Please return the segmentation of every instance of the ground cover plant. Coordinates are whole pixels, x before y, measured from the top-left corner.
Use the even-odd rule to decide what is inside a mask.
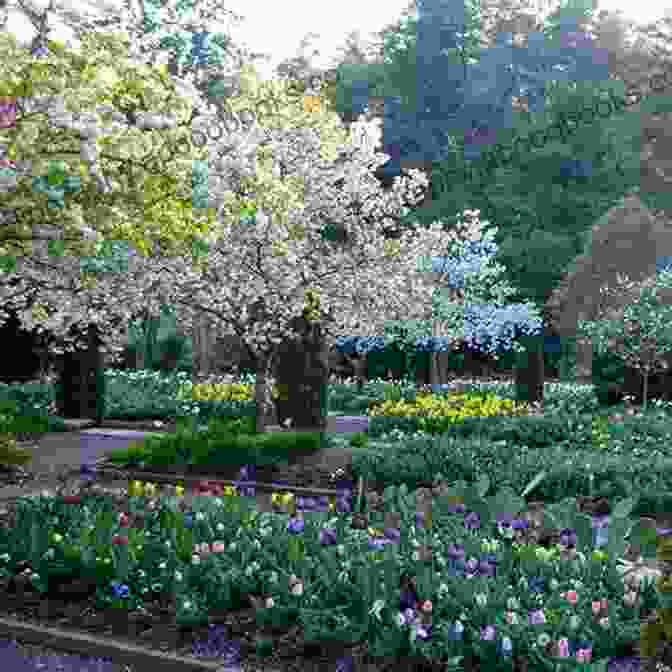
[[[356,460],[387,485],[378,502],[355,497],[351,483],[341,485],[339,498],[319,501],[278,495],[275,513],[255,513],[253,498],[242,474],[238,490],[199,489],[188,506],[181,486],[159,496],[157,486],[132,483],[125,498],[86,493],[34,498],[19,505],[11,528],[3,529],[0,544],[7,579],[21,573],[34,590],[46,592],[73,573],[94,577],[96,606],[133,610],[146,605],[150,595],[172,594],[175,620],[196,626],[219,609],[234,610],[251,595],[257,627],[299,625],[306,641],[366,642],[369,655],[379,659],[416,653],[455,664],[472,654],[494,669],[509,669],[523,655],[533,670],[551,669],[562,660],[599,662],[632,653],[642,616],[658,607],[658,595],[647,581],[633,586],[624,580],[621,563],[627,533],[635,537],[641,530],[633,524],[638,510],[661,511],[666,504],[650,494],[670,490],[665,405],[655,403],[647,413],[628,415],[625,408],[599,409],[590,389],[564,384],[546,386],[543,415],[496,414],[494,410],[512,408],[512,384],[464,382],[458,396],[453,389],[434,389],[431,397],[408,383],[371,382],[357,394],[354,385],[334,381],[330,407],[371,410],[369,431],[349,440],[387,451],[383,460],[364,456]],[[563,533],[555,545],[525,545],[525,520],[515,517],[530,497],[547,503],[546,511]],[[593,519],[577,511],[567,497],[604,494],[612,505],[607,538],[600,543]],[[129,411],[127,388],[138,384],[141,374],[115,374],[108,388],[113,409]],[[163,414],[179,412],[187,401],[176,399],[179,384],[157,379]],[[419,399],[433,422],[420,429],[421,416],[379,413],[413,406]],[[443,474],[450,474],[450,487],[434,491],[428,507],[422,485],[439,483]],[[442,405],[466,410],[457,422],[439,422]],[[222,421],[233,434],[251,429],[244,416]],[[633,464],[633,455],[648,456],[646,464]],[[241,405],[245,381],[237,381]],[[464,403],[449,406],[451,395]],[[144,408],[153,404],[137,395]],[[198,416],[197,401],[189,408]]]

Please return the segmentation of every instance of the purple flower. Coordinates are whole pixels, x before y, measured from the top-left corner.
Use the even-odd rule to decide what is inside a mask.
[[[392,542],[398,543],[400,539],[400,533],[399,529],[395,528],[385,528],[384,530],[385,538]]]
[[[336,502],[336,511],[340,513],[349,513],[351,510],[351,501],[347,498],[338,498]]]
[[[418,625],[416,628],[416,634],[419,639],[426,640],[430,638],[431,632],[431,625]]]
[[[543,610],[537,610],[529,613],[529,620],[530,624],[543,624],[546,622],[545,617]]]
[[[351,657],[347,656],[337,660],[336,667],[336,672],[352,672],[353,665],[353,661]]]
[[[496,567],[497,559],[494,554],[481,555],[481,559],[478,564],[478,570],[480,574],[485,576],[492,577],[496,577]]]
[[[239,480],[242,482],[254,481],[255,475],[255,465],[251,464],[249,465],[245,465],[240,469],[239,474]]]
[[[467,510],[466,509],[465,505],[461,503],[450,503],[447,508],[449,513],[463,513]]]
[[[336,533],[335,529],[331,528],[321,528],[319,535],[319,540],[320,544],[325,545],[334,545],[336,542]]]
[[[379,537],[369,537],[368,544],[369,548],[373,550],[379,550],[391,542],[389,539],[383,537]]]
[[[560,543],[565,546],[572,547],[576,545],[577,537],[575,530],[568,528],[563,528],[560,533]]]
[[[495,627],[490,625],[484,628],[481,628],[481,639],[488,641],[494,640],[495,636]]]
[[[287,530],[289,533],[294,535],[299,534],[303,531],[305,525],[303,519],[300,517],[289,517],[287,524]]]
[[[480,518],[477,512],[470,512],[465,515],[464,520],[464,524],[467,529],[478,529],[480,526]]]
[[[454,559],[463,559],[465,555],[464,548],[462,544],[449,543],[447,547],[447,554],[449,558]]]
[[[467,571],[471,574],[475,574],[477,572],[478,568],[478,562],[479,561],[474,558],[470,558],[466,563],[466,567]]]

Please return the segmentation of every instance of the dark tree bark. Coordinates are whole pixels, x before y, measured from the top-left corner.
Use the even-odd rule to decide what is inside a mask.
[[[57,378],[56,389],[56,402],[58,415],[65,418],[72,418],[93,419],[99,425],[104,415],[105,384],[103,359],[97,330],[95,326],[89,326],[84,338],[84,346],[72,352],[66,352],[57,358],[56,363]]]
[[[322,431],[326,430],[329,369],[328,347],[322,334],[320,325],[309,321],[303,317],[299,317],[293,322],[299,337],[286,340],[279,346],[277,364],[275,369],[276,381],[281,397],[276,402],[278,421],[281,425],[290,417],[292,421],[291,427],[301,429],[318,429]]]
[[[514,372],[516,401],[530,404],[539,403],[543,404],[544,372],[543,334],[539,335],[529,336],[520,339],[521,344],[525,347],[525,351],[519,354],[518,363]]]

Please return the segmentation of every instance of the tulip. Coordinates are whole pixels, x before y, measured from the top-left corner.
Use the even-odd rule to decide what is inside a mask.
[[[128,537],[115,534],[112,538],[112,544],[119,545],[128,545]]]
[[[567,638],[563,638],[558,641],[558,656],[564,658],[569,657],[569,647]]]
[[[225,544],[222,542],[213,542],[212,545],[212,552],[215,553],[221,553],[225,551]]]
[[[122,511],[119,515],[119,523],[120,527],[128,527],[130,523],[129,518],[127,514],[123,512]]]
[[[573,605],[577,604],[578,597],[576,591],[571,590],[573,591],[568,591],[563,595],[568,602]]]

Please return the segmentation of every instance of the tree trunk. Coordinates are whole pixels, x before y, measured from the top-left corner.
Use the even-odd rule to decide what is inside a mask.
[[[592,338],[581,338],[577,339],[576,348],[576,384],[588,384],[592,383],[592,369],[593,353]]]
[[[327,419],[327,403],[329,372],[328,348],[319,323],[309,321],[302,317],[297,317],[293,326],[298,331],[298,336],[284,341],[278,348],[277,364],[275,368],[276,382],[280,395],[276,403],[279,424],[283,425],[286,420],[291,419],[291,428],[325,430]]]
[[[521,337],[521,344],[525,347],[525,351],[519,354],[517,365],[515,369],[515,387],[516,401],[531,404],[539,403],[543,405],[544,376],[543,335]]]
[[[256,429],[257,433],[264,433],[269,425],[278,425],[277,417],[271,393],[271,387],[272,359],[269,357],[259,357],[255,383],[256,423]]]
[[[87,330],[86,345],[72,352],[66,352],[57,359],[56,369],[57,373],[56,394],[57,415],[64,418],[93,419],[97,425],[101,423],[104,416],[105,382],[103,360],[96,326],[90,325]]]
[[[208,376],[212,374],[214,369],[213,364],[213,358],[215,343],[215,335],[207,320],[204,316],[199,316],[194,318],[194,324],[192,334],[192,374],[194,379],[204,376]]]

